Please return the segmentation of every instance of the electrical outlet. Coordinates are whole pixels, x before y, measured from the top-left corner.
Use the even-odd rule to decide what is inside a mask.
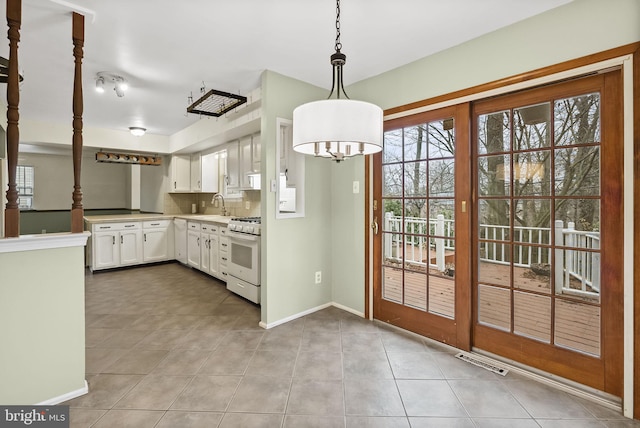
[[[201,207],[204,208],[206,207],[206,203],[205,201],[201,201]]]
[[[322,280],[322,272],[320,271],[316,271],[315,274],[315,284],[320,284]]]
[[[353,181],[353,193],[355,194],[359,193],[359,181]]]
[[[245,204],[245,209],[249,210],[251,207],[251,203],[250,201],[246,201]]]

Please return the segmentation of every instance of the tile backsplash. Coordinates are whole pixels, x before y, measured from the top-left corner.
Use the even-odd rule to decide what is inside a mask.
[[[214,215],[222,215],[222,203],[218,200],[215,205],[211,202],[215,193],[165,193],[163,214],[192,214],[192,204],[196,204],[197,214]],[[261,216],[260,203],[260,191],[242,191],[242,198],[225,199],[225,206],[230,216],[238,217],[257,216]],[[246,208],[248,202],[250,208]],[[202,206],[203,201],[205,206]]]

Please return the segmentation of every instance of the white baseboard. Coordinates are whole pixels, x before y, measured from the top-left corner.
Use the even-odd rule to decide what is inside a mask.
[[[274,322],[267,324],[261,321],[259,322],[259,326],[265,329],[269,329],[286,323],[305,316],[315,312],[319,311],[328,307],[333,306],[337,308],[364,318],[364,314],[351,308],[345,306],[334,302],[330,302],[304,311],[290,316]]]
[[[294,320],[326,308],[332,305],[330,302],[325,304],[321,305],[287,317],[269,324],[263,323],[262,320],[259,324],[259,326],[265,329],[269,329],[277,326]]]
[[[362,318],[366,317],[365,316],[363,312],[357,311],[349,307],[339,304],[335,302],[332,302],[331,305],[337,308],[353,314],[358,316]]]
[[[89,390],[87,381],[85,379],[84,383],[84,387],[61,395],[44,401],[36,404],[37,405],[55,405],[78,397],[87,394]]]

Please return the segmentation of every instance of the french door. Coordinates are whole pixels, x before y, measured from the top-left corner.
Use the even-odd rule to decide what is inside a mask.
[[[384,150],[373,157],[373,225],[378,231],[373,240],[373,285],[375,318],[461,348],[484,352],[548,372],[615,395],[622,396],[623,296],[622,269],[622,99],[620,71],[611,72],[396,119],[385,122]]]
[[[460,105],[396,120],[385,122],[384,150],[374,157],[374,225],[379,231],[374,238],[374,257],[377,262],[374,271],[374,317],[420,334],[466,349],[470,347],[470,291],[469,248],[467,244],[470,239],[468,200],[463,197],[469,194],[469,133],[468,105]]]
[[[622,250],[622,150],[621,77],[618,71],[475,103],[472,112],[472,144],[474,151],[474,264],[473,299],[474,306],[473,344],[476,348],[544,370],[618,396],[622,394]]]

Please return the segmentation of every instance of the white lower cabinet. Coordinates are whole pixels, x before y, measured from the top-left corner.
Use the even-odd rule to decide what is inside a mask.
[[[93,262],[91,265],[92,270],[96,270],[117,267],[119,264],[119,245],[116,245],[116,240],[119,240],[119,232],[92,232],[92,242],[93,252],[92,256]]]
[[[203,223],[201,225],[201,270],[213,276],[219,277],[218,262],[218,225]]]
[[[187,264],[197,269],[201,269],[201,228],[200,223],[194,222],[187,222]]]
[[[120,232],[120,266],[125,266],[139,264],[143,261],[143,252],[142,231],[139,229],[124,230]],[[139,226],[139,224],[135,226]]]
[[[170,230],[171,220],[159,220],[155,221],[147,221],[143,222],[143,262],[148,263],[170,260]]]
[[[187,222],[187,255],[188,265],[226,282],[228,275],[227,269],[228,253],[228,240],[226,236],[226,226],[211,223],[201,222]]]
[[[97,224],[92,226],[92,263],[90,264],[91,270],[97,270],[139,264],[143,262],[143,246],[141,225],[140,222]]]
[[[176,260],[183,264],[187,264],[187,221],[184,219],[175,218],[173,222],[174,231],[175,253],[174,255]]]

